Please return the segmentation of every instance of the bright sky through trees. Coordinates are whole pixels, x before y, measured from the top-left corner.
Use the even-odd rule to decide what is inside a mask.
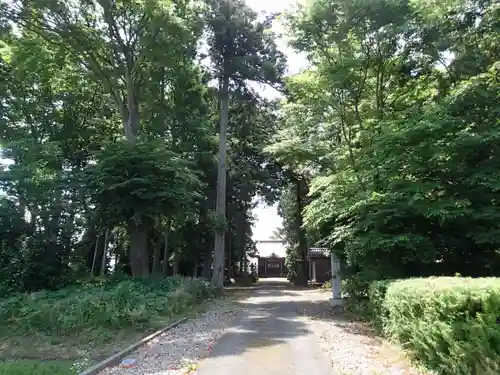
[[[253,229],[253,239],[258,240],[269,239],[275,229],[281,226],[281,219],[277,213],[277,206],[268,206],[264,204],[260,204],[254,209],[254,213],[256,220]],[[287,55],[288,68],[289,74],[297,73],[308,65],[305,57],[295,52],[288,44],[287,39],[282,37],[278,43],[279,48]],[[264,11],[269,13],[274,12],[281,12],[295,4],[295,0],[277,0],[273,1],[259,0],[246,0],[247,4],[254,10],[259,12]],[[261,90],[265,96],[274,97],[277,95],[276,91],[268,87],[262,87]],[[283,33],[283,27],[277,20],[273,26],[277,33]]]

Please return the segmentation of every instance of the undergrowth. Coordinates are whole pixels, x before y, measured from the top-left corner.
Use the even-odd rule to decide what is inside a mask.
[[[75,366],[73,362],[69,361],[50,361],[28,360],[20,360],[16,361],[0,361],[0,375],[25,375],[29,374],[40,375],[76,375],[81,369]]]
[[[106,338],[116,341],[136,340],[139,332],[143,335],[152,329],[164,326],[171,320],[180,316],[189,315],[198,309],[202,301],[215,296],[215,289],[208,283],[198,279],[190,279],[179,277],[171,277],[161,280],[135,280],[131,279],[111,280],[97,279],[81,282],[74,286],[57,291],[49,291],[21,294],[0,300],[0,333],[4,339],[5,348],[0,351],[4,360],[0,360],[0,375],[69,375],[76,374],[88,367],[92,358],[79,358],[70,359],[69,350],[75,343],[86,349],[91,345],[99,355],[110,355],[114,349],[105,346]],[[23,360],[25,354],[36,358]],[[17,358],[7,352],[20,354]],[[121,342],[114,342],[113,348]]]
[[[0,301],[0,329],[24,333],[40,333],[61,336],[68,336],[92,329],[112,329],[133,328],[140,329],[146,327],[159,318],[169,318],[194,305],[201,300],[214,296],[214,290],[207,282],[195,279],[184,279],[180,277],[171,277],[161,280],[123,280],[118,282],[104,281],[87,283],[53,292],[39,292],[14,296]]]

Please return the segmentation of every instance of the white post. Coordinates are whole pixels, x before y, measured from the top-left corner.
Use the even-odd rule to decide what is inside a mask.
[[[330,253],[331,261],[332,287],[332,298],[331,302],[332,306],[338,306],[343,304],[341,293],[341,287],[340,266],[340,262],[338,258],[332,252]]]

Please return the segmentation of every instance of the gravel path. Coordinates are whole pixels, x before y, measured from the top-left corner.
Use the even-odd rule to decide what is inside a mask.
[[[415,369],[409,362],[400,348],[375,335],[371,329],[364,324],[347,320],[337,308],[336,313],[328,304],[329,293],[324,293],[316,291],[311,291],[308,296],[318,304],[313,311],[303,311],[309,327],[315,334],[318,340],[318,344],[329,357],[334,375],[433,375],[429,371]]]
[[[432,375],[427,372],[419,371],[411,367],[398,348],[377,337],[363,324],[348,321],[339,313],[333,313],[328,303],[330,295],[316,290],[300,290],[292,288],[286,282],[263,282],[254,290],[243,292],[248,295],[237,304],[229,299],[213,301],[205,313],[161,335],[147,345],[127,357],[136,360],[135,366],[130,368],[119,366],[105,370],[99,375],[256,375],[261,373],[276,375]]]
[[[310,304],[308,297],[303,291],[295,291],[288,288],[288,283],[267,280],[261,283],[260,287],[252,291],[247,298],[241,301],[243,308],[241,314],[218,342],[214,345],[209,357],[202,360],[193,375],[256,375],[260,374],[273,375],[331,375],[331,367],[327,357],[318,345],[316,337],[308,327],[301,313],[302,309]]]
[[[212,345],[224,332],[227,327],[237,315],[239,310],[230,299],[212,301],[205,312],[195,319],[191,319],[168,331],[149,342],[146,346],[140,348],[125,358],[135,360],[135,366],[128,368],[119,365],[102,371],[99,375],[183,375],[193,370],[200,359],[208,355]]]

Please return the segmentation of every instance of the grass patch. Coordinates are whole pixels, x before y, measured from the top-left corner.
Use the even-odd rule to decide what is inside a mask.
[[[79,368],[71,361],[51,361],[29,360],[20,360],[16,361],[0,361],[0,375],[25,375],[29,374],[44,375],[69,375],[78,374]]]
[[[40,292],[15,296],[0,301],[0,334],[2,339],[0,346],[0,374],[63,374],[76,373],[120,350],[147,335],[182,317],[192,317],[205,308],[202,302],[215,296],[215,291],[210,284],[202,280],[172,277],[161,280],[128,280],[115,281],[101,280],[85,283],[55,292]]]

